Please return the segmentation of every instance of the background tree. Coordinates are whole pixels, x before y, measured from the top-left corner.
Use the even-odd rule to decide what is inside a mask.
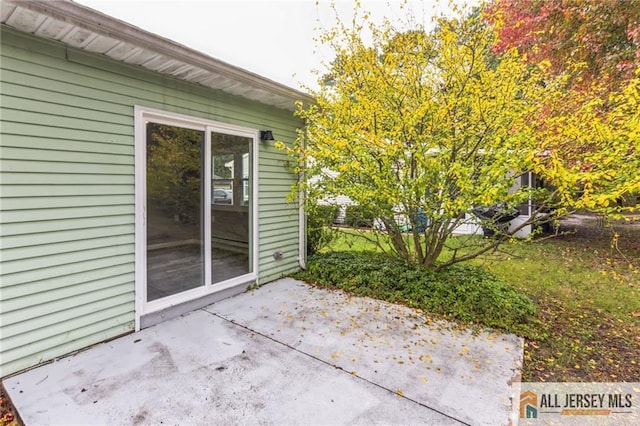
[[[604,100],[598,94],[608,90],[593,82],[594,88],[578,91],[549,90],[549,94],[542,104],[542,110],[534,122],[536,150],[532,153],[533,171],[557,187],[556,193],[561,197],[561,213],[576,209],[588,209],[612,218],[630,218],[623,213],[638,212],[640,205],[637,197],[640,192],[640,71],[620,90],[611,91]],[[566,110],[568,104],[574,106],[570,112]]]
[[[587,208],[606,215],[614,215],[638,209],[638,175],[640,150],[638,129],[640,44],[640,0],[570,0],[554,1],[532,0],[496,0],[486,9],[489,20],[496,26],[498,37],[493,50],[499,53],[516,47],[529,63],[541,65],[546,84],[557,88],[541,102],[540,114],[535,118],[538,153],[544,153],[535,159],[535,171],[562,187],[563,205],[566,209]]]
[[[594,81],[612,90],[619,89],[632,78],[640,60],[640,0],[495,0],[488,8],[488,15],[493,23],[497,24],[498,38],[494,50],[499,53],[515,47],[532,63],[548,62],[548,71],[554,75],[569,74],[571,85],[587,89]]]
[[[529,188],[514,189],[514,176],[531,169],[533,141],[526,118],[537,111],[537,101],[544,90],[536,71],[523,62],[515,49],[504,52],[498,62],[492,52],[495,42],[493,30],[476,14],[466,19],[439,19],[436,30],[427,33],[421,25],[398,31],[388,22],[368,26],[372,43],[363,42],[363,26],[354,23],[350,28],[340,24],[321,36],[321,41],[332,46],[336,55],[328,74],[319,80],[320,89],[313,91],[317,104],[297,112],[308,124],[305,134],[301,135],[295,153],[307,167],[306,176],[314,178],[302,183],[309,203],[314,204],[319,200],[345,195],[362,207],[373,212],[388,235],[394,254],[410,262],[429,268],[441,268],[476,256],[496,246],[509,235],[503,234],[492,240],[473,238],[450,240],[453,230],[465,221],[464,214],[474,206],[486,206],[499,203],[516,207],[532,194]],[[402,233],[401,221],[410,223],[411,233]],[[448,243],[450,250],[446,258],[440,257]]]

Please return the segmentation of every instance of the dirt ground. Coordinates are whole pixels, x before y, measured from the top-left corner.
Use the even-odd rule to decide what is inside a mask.
[[[619,250],[618,255],[628,257],[634,260],[640,260],[640,215],[633,216],[629,216],[627,220],[618,220],[607,222],[597,216],[590,214],[573,214],[561,220],[560,233],[565,231],[568,233],[559,237],[566,241],[572,241],[596,248],[611,248],[612,238],[615,232],[619,235],[617,245]]]

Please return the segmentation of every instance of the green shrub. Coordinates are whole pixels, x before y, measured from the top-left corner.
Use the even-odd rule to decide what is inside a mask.
[[[307,243],[306,247],[308,255],[312,255],[330,243],[334,237],[334,233],[330,227],[334,222],[338,212],[338,207],[330,205],[317,205],[307,209]]]
[[[345,220],[345,224],[348,226],[358,228],[365,227],[369,228],[373,226],[373,223],[376,217],[372,210],[364,206],[356,205],[351,205],[346,208]]]
[[[476,323],[527,336],[532,332],[531,324],[536,310],[532,301],[523,294],[510,287],[487,271],[480,267],[466,264],[457,264],[439,272],[415,268],[398,259],[391,258],[381,253],[365,252],[333,252],[317,254],[308,259],[308,269],[295,274],[296,278],[322,286],[342,289],[357,295],[371,297],[400,303],[467,323]]]

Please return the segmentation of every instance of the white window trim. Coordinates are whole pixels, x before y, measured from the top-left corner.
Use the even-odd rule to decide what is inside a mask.
[[[135,330],[139,332],[142,316],[155,312],[245,283],[257,281],[259,260],[258,239],[258,166],[259,130],[184,115],[136,105],[134,107],[135,167]],[[147,302],[147,274],[146,265],[147,261],[146,206],[146,121],[152,121],[197,130],[205,131],[205,167],[204,180],[206,187],[211,186],[211,132],[215,132],[252,138],[251,203],[251,246],[252,272],[224,281],[212,284],[210,268],[205,267],[205,285],[154,301]],[[211,258],[211,221],[205,219],[205,261]],[[211,192],[209,188],[205,188],[205,205],[210,205]]]

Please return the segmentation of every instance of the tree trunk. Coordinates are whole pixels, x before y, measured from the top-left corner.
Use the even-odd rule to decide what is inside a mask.
[[[401,258],[409,262],[413,261],[412,260],[401,232],[394,220],[383,219],[387,232],[390,237],[392,245],[394,249]]]

